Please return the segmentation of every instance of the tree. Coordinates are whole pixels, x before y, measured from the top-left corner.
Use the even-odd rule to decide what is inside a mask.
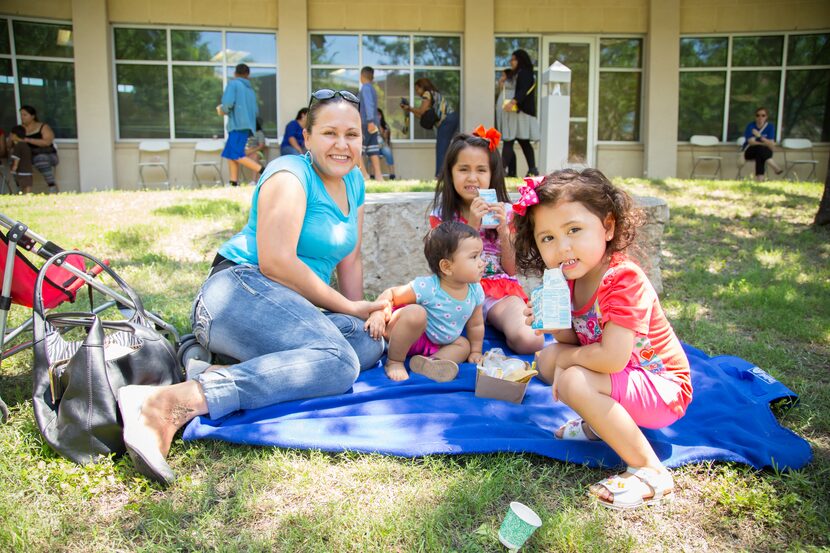
[[[818,210],[815,216],[813,224],[817,226],[823,226],[827,227],[830,226],[830,168],[827,172],[825,179],[825,184],[823,193]]]

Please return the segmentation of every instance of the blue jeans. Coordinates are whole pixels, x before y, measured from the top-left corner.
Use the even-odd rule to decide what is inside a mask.
[[[384,352],[385,341],[372,339],[363,328],[364,321],[352,316],[321,311],[298,293],[265,277],[256,266],[238,265],[214,274],[203,285],[194,303],[192,316],[193,329],[198,341],[210,351],[241,360],[237,364],[201,374],[195,378],[201,385],[206,398],[210,417],[215,419],[241,409],[253,409],[287,401],[339,394],[349,391],[361,369],[373,367]]]
[[[437,178],[440,174],[446,153],[450,143],[455,134],[458,133],[460,121],[458,112],[453,112],[448,114],[437,128],[436,145],[436,167],[435,174]]]

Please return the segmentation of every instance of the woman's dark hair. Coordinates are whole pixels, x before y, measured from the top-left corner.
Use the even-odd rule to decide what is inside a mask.
[[[424,238],[424,254],[431,271],[440,278],[444,275],[440,268],[440,261],[444,259],[451,260],[461,241],[466,238],[480,238],[479,232],[468,225],[455,221],[447,221],[440,224],[428,232]]]
[[[526,69],[533,70],[533,65],[529,55],[526,51],[522,49],[517,49],[512,54],[516,59],[518,63],[517,72],[522,69]]]
[[[359,113],[359,107],[355,104],[344,99],[338,94],[337,94],[331,98],[323,100],[314,100],[307,109],[307,119],[305,128],[310,135],[317,118],[317,114],[324,106],[333,104],[335,103],[344,102],[350,105]]]
[[[437,87],[432,83],[430,79],[423,77],[418,79],[414,82],[414,86],[419,87],[425,91],[440,93]]]
[[[455,136],[452,140],[447,150],[440,174],[437,181],[433,204],[433,208],[438,208],[442,220],[446,221],[451,220],[461,213],[461,200],[454,186],[452,178],[452,170],[461,151],[469,147],[481,148],[487,153],[490,171],[490,188],[495,190],[499,202],[511,202],[506,189],[504,170],[498,150],[489,150],[489,141],[481,137],[462,133]]]
[[[34,119],[35,121],[39,121],[38,117],[37,116],[37,112],[35,108],[29,105],[22,105],[20,109],[22,110],[20,111],[25,111],[31,115]]]
[[[604,222],[609,214],[615,221],[614,237],[606,243],[606,253],[609,257],[616,253],[624,253],[632,244],[636,236],[636,229],[645,222],[644,213],[639,208],[634,208],[632,198],[623,190],[613,185],[601,171],[594,169],[586,169],[580,172],[570,169],[566,169],[550,173],[535,189],[540,205],[554,205],[560,201],[578,202]],[[534,238],[534,213],[537,206],[530,206],[524,216],[515,214],[514,223],[516,231],[514,238],[517,266],[522,273],[530,275],[539,274],[546,268]]]
[[[765,107],[761,106],[756,109],[754,113],[756,114],[760,111],[763,111],[766,115],[768,119],[769,117],[769,110]]]
[[[295,120],[297,120],[301,119],[303,115],[307,114],[309,112],[309,108],[305,107],[299,110],[296,115]]]

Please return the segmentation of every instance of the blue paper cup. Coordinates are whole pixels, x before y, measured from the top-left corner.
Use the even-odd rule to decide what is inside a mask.
[[[542,524],[540,517],[531,509],[522,503],[516,502],[511,502],[509,508],[498,533],[499,541],[507,548],[513,550],[518,550]]]

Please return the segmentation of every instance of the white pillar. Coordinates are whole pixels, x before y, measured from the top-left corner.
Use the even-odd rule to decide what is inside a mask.
[[[481,123],[486,127],[492,127],[494,123],[495,86],[494,81],[495,52],[494,35],[495,16],[494,12],[494,0],[465,0],[464,57],[462,64],[463,96],[460,131],[469,132]]]
[[[278,128],[280,135],[288,122],[295,118],[297,111],[308,104],[309,96],[309,65],[308,6],[307,0],[278,0],[278,77],[279,111]]]
[[[646,177],[653,178],[675,177],[677,168],[677,146],[679,83],[680,0],[649,0],[649,14],[648,35],[646,41],[646,58],[648,62],[645,74],[645,86],[646,96],[644,113],[645,119],[644,137],[645,154],[644,165]]]
[[[78,131],[78,158],[81,192],[114,188],[115,184],[115,134],[114,97],[112,91],[112,54],[109,32],[106,0],[72,0],[72,14],[77,127]]]

